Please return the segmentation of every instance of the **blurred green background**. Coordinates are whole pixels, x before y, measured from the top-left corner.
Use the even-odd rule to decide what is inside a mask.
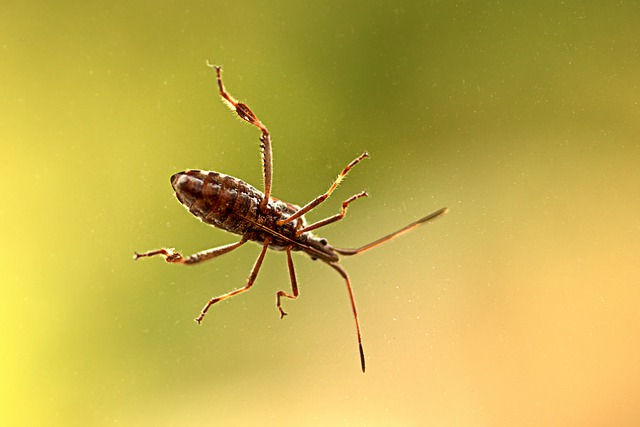
[[[640,7],[636,2],[388,1],[282,1],[140,2],[4,2],[0,14],[0,122],[4,183],[0,207],[1,425],[39,426],[326,425],[414,426],[423,425],[637,425],[640,420],[639,326],[640,180]],[[366,188],[371,197],[353,204],[346,219],[319,232],[336,246],[358,246],[446,205],[452,210],[446,217],[374,251],[343,261],[353,280],[361,317],[368,372],[360,373],[353,322],[343,281],[332,269],[303,255],[295,257],[302,297],[284,304],[290,315],[280,321],[275,305],[275,292],[290,289],[283,253],[269,253],[253,290],[213,308],[200,328],[192,320],[209,297],[243,285],[260,248],[254,244],[194,269],[166,264],[158,258],[133,262],[132,253],[167,246],[189,253],[236,241],[237,237],[201,224],[175,201],[168,178],[186,168],[216,169],[262,188],[258,132],[235,118],[221,102],[207,60],[224,66],[227,89],[250,105],[274,135],[274,196],[301,205],[322,192],[347,163],[366,149],[372,157],[355,168],[331,199],[308,216],[311,221],[336,213],[343,199]]]

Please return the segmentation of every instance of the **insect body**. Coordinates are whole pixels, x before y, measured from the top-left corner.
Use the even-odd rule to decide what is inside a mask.
[[[292,245],[292,250],[303,250],[329,261],[338,261],[338,256],[327,251],[327,245],[325,241],[314,236],[309,232],[299,232],[304,225],[304,218],[301,217],[294,221],[284,222],[298,211],[300,207],[274,199],[269,202],[263,211],[259,206],[264,197],[263,193],[246,183],[230,176],[214,172],[195,170],[190,170],[173,175],[171,179],[172,185],[180,202],[194,215],[206,223],[230,232],[244,236],[249,240],[263,243],[268,236],[270,238],[269,249],[283,250]]]
[[[272,163],[271,137],[267,129],[246,104],[237,101],[228,94],[224,87],[221,76],[221,67],[212,66],[216,71],[218,87],[221,96],[242,119],[260,129],[263,159],[264,193],[238,179],[221,173],[198,170],[188,170],[171,176],[171,183],[178,199],[191,213],[207,224],[242,236],[238,242],[200,252],[184,257],[173,250],[164,248],[135,255],[135,259],[157,255],[165,257],[166,262],[193,265],[223,255],[241,246],[248,241],[254,241],[262,245],[262,250],[255,263],[245,286],[209,300],[195,320],[200,323],[212,305],[247,290],[253,285],[268,249],[286,251],[292,294],[279,290],[275,302],[282,318],[287,314],[281,307],[281,298],[297,299],[299,293],[291,251],[303,251],[313,259],[320,259],[336,270],[345,280],[355,321],[362,371],[366,369],[359,322],[351,282],[346,270],[339,264],[339,255],[354,255],[364,252],[413,229],[446,213],[446,207],[438,210],[390,234],[359,248],[347,249],[332,247],[325,239],[315,236],[312,231],[342,219],[346,214],[348,205],[355,200],[367,196],[365,192],[355,194],[343,202],[341,212],[307,226],[304,215],[327,199],[352,167],[369,155],[365,152],[345,167],[327,191],[301,207],[271,197]]]

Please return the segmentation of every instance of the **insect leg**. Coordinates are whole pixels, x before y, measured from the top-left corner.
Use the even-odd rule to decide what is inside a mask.
[[[347,165],[344,169],[338,176],[327,191],[310,202],[301,208],[295,213],[289,217],[283,220],[279,220],[276,224],[283,225],[292,221],[302,216],[326,200],[337,187],[351,169],[363,159],[369,156],[365,151],[364,153]]]
[[[359,349],[360,356],[361,366],[363,373],[365,372],[365,358],[362,343],[360,328],[357,310],[355,302],[355,298],[349,277],[346,271],[339,263],[327,263],[332,267],[345,279],[349,295],[356,326],[357,338]]]
[[[216,303],[238,294],[247,290],[253,285],[265,256],[270,242],[271,242],[271,237],[267,237],[264,242],[262,250],[253,267],[246,285],[243,287],[211,299],[202,310],[200,315],[194,320],[200,324],[205,315],[211,306]]]
[[[199,252],[186,257],[184,257],[179,253],[175,252],[171,249],[162,248],[157,250],[150,251],[140,254],[136,252],[134,254],[134,259],[136,260],[143,257],[149,257],[157,255],[163,256],[168,263],[178,263],[188,265],[193,265],[219,256],[227,253],[239,247],[245,243],[248,240],[244,237],[238,242]]]
[[[221,66],[212,65],[207,62],[207,66],[215,68],[219,90],[221,96],[238,115],[243,120],[259,128],[262,133],[260,137],[263,163],[264,189],[264,198],[260,204],[260,209],[264,212],[270,199],[272,180],[272,149],[271,138],[268,130],[247,105],[236,100],[225,90],[221,76],[222,70]]]
[[[291,247],[286,248],[289,273],[292,289],[293,294],[288,294],[281,290],[277,292],[277,307],[279,310],[282,319],[287,313],[282,309],[281,302],[281,297],[286,297],[292,299],[296,299],[299,295],[296,276],[293,261],[291,255]]]
[[[324,226],[342,219],[345,217],[348,205],[353,201],[362,197],[366,197],[368,196],[366,192],[362,192],[352,196],[348,199],[343,202],[342,205],[341,213],[334,215],[323,220],[318,221],[312,224],[301,229],[297,230],[296,235],[301,235],[301,234]]]

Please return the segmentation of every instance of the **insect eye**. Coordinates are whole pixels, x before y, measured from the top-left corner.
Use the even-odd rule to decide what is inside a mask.
[[[320,241],[320,244],[324,246],[326,246],[328,243],[329,242],[325,239],[323,237]]]

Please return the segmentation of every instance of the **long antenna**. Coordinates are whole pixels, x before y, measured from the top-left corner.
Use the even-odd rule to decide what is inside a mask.
[[[363,374],[366,369],[365,362],[365,358],[362,343],[361,333],[360,328],[358,315],[353,291],[349,277],[345,269],[341,265],[336,262],[329,262],[327,264],[334,268],[345,280],[350,299],[352,309],[354,317],[355,323],[360,356],[361,367]]]
[[[448,212],[448,208],[445,207],[434,212],[392,233],[359,248],[334,248],[334,250],[340,254],[347,256],[359,254],[378,246],[383,243],[393,239],[416,228],[441,216]]]

